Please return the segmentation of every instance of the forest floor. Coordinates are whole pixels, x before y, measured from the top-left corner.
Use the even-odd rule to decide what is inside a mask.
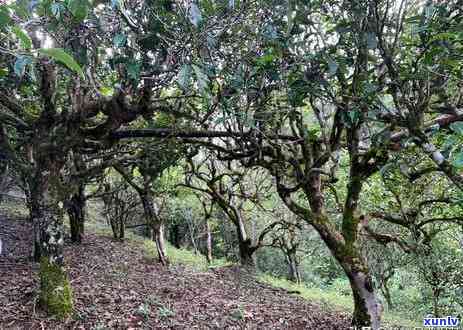
[[[80,246],[67,244],[65,250],[66,264],[74,295],[74,315],[68,319],[61,321],[49,317],[40,309],[37,298],[38,282],[38,266],[28,260],[30,255],[31,228],[24,215],[0,212],[0,238],[4,244],[0,260],[0,329],[199,329],[349,329],[349,314],[326,310],[286,291],[256,281],[254,277],[235,266],[224,267],[200,271],[176,263],[166,268],[157,263],[153,257],[146,253],[146,245],[142,241],[132,240],[118,242],[106,235],[91,233],[86,234],[84,243]]]

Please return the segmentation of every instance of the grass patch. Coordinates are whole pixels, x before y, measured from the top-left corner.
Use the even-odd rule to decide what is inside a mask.
[[[354,306],[351,294],[347,295],[340,294],[338,290],[334,290],[330,287],[324,288],[315,287],[304,284],[296,284],[288,280],[281,278],[277,278],[267,274],[259,274],[258,280],[271,286],[281,288],[292,291],[299,291],[301,297],[309,301],[320,305],[324,310],[336,312],[343,312],[352,313]],[[399,326],[408,328],[412,328],[421,326],[421,322],[414,321],[399,313],[389,312],[385,312],[383,315],[383,321],[384,325],[395,326]]]
[[[211,268],[228,266],[233,263],[223,259],[213,259],[212,263],[208,265],[206,258],[201,254],[196,254],[192,251],[185,249],[179,249],[166,242],[167,254],[169,260],[171,264],[174,264],[187,266],[197,271],[206,271]],[[86,231],[99,235],[112,237],[112,232],[101,213],[102,205],[98,202],[91,203],[88,203],[87,207],[88,217],[85,223]],[[142,245],[145,258],[150,260],[154,260],[158,258],[155,242],[149,238],[138,235],[130,230],[126,230],[125,235],[125,242],[129,244]]]
[[[225,259],[213,259],[212,263],[208,264],[205,256],[200,254],[196,254],[192,251],[185,249],[179,249],[175,247],[168,243],[166,243],[167,251],[167,255],[170,262],[172,264],[182,265],[187,266],[197,271],[206,271],[211,268],[218,267],[222,267],[227,266],[233,264]],[[143,241],[144,252],[146,257],[152,259],[158,258],[156,250],[155,242],[147,238],[144,238]]]
[[[7,215],[10,217],[19,218],[28,218],[29,216],[29,211],[26,205],[24,200],[16,198],[12,198],[7,196],[3,196],[3,198],[1,202],[0,203],[0,213]]]

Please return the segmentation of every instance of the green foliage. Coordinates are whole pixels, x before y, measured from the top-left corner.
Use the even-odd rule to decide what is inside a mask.
[[[198,271],[206,271],[210,268],[218,267],[222,267],[231,265],[232,263],[223,259],[213,259],[213,263],[208,264],[206,259],[203,255],[197,254],[189,250],[185,249],[178,249],[174,247],[170,244],[167,244],[167,253],[169,260],[172,264],[188,266]],[[157,256],[155,243],[151,240],[145,239],[143,243],[146,255],[154,260]]]
[[[149,318],[150,312],[151,312],[150,305],[146,303],[139,305],[136,311],[136,314],[142,316],[145,320]]]
[[[9,25],[12,21],[7,6],[3,4],[1,4],[0,7],[0,29],[4,28],[4,27]]]
[[[73,57],[67,53],[64,49],[58,48],[43,48],[38,50],[41,54],[48,56],[60,63],[63,64],[69,69],[79,74],[81,78],[84,78],[84,74],[82,69],[79,64],[75,61]]]
[[[118,48],[125,46],[125,45],[127,41],[127,36],[125,34],[119,33],[114,36],[113,41],[114,46]]]
[[[83,21],[87,16],[89,9],[90,4],[89,4],[88,0],[69,0],[67,5],[69,10],[72,14],[74,18],[77,23]]]
[[[164,306],[160,306],[159,308],[158,306],[158,315],[160,319],[167,319],[171,317],[175,316],[175,311],[169,308]]]
[[[353,310],[353,305],[350,291],[344,288],[344,292],[350,292],[346,295],[340,295],[337,287],[323,287],[323,288],[301,284],[296,284],[290,281],[265,274],[261,274],[258,278],[262,282],[275,287],[282,288],[291,292],[295,292],[303,298],[311,302],[315,302],[321,305],[325,310],[333,312],[345,311],[349,312]],[[385,323],[388,325],[411,327],[420,326],[421,321],[416,322],[416,319],[421,319],[418,313],[414,321],[410,320],[410,314],[393,312],[386,312],[384,316]],[[343,279],[338,281],[338,286],[342,283],[348,285],[348,280]]]
[[[189,88],[190,84],[191,76],[191,72],[192,70],[190,65],[186,64],[185,64],[181,67],[178,78],[178,83],[181,88],[186,91]]]
[[[12,29],[13,33],[17,36],[20,41],[23,48],[27,50],[28,50],[32,48],[32,41],[25,31],[24,33],[24,31],[21,28],[17,26],[13,26]]]
[[[24,74],[27,66],[31,64],[32,62],[32,58],[29,56],[18,56],[15,62],[14,67],[14,71],[17,76],[22,77]]]

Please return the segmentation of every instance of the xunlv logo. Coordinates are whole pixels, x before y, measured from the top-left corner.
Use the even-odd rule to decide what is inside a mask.
[[[449,316],[445,317],[439,318],[432,317],[428,317],[424,318],[423,323],[424,327],[454,327],[458,326],[459,322],[459,319],[455,317]]]

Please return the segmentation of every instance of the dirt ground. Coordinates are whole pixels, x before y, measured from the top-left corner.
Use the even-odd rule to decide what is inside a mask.
[[[39,308],[37,297],[38,284],[37,265],[29,261],[31,241],[31,227],[26,219],[0,214],[0,237],[3,243],[3,251],[0,257],[0,329],[349,329],[349,315],[329,312],[281,289],[276,289],[258,282],[250,275],[235,266],[202,272],[196,272],[185,266],[173,265],[165,267],[146,257],[141,246],[133,242],[117,242],[108,237],[87,234],[82,245],[66,245],[65,255],[67,268],[74,294],[74,316],[61,322],[48,316]]]

